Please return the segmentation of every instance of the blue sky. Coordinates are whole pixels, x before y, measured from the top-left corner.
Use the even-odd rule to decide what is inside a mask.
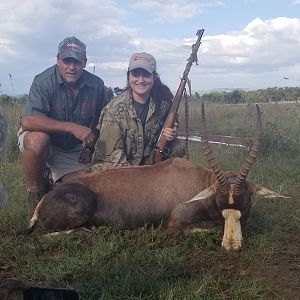
[[[212,89],[235,88],[256,89],[277,86],[300,86],[300,0],[213,0],[209,1],[195,0],[143,0],[137,1],[87,0],[83,1],[75,0],[12,0],[8,1],[0,0],[1,17],[0,38],[0,92],[12,95],[28,93],[33,77],[56,62],[57,46],[64,37],[74,35],[86,43],[88,59],[87,70],[92,72],[95,66],[95,73],[103,79],[108,87],[124,87],[126,83],[126,71],[131,53],[145,51],[155,56],[162,81],[169,85],[175,91],[191,51],[191,45],[195,42],[197,29],[205,28],[201,46],[198,53],[199,65],[192,67],[190,74],[193,91],[207,91]]]
[[[160,11],[155,11],[150,9],[147,11],[143,11],[142,4],[139,10],[137,8],[133,9],[135,1],[117,1],[130,12],[132,17],[125,22],[128,26],[136,28],[148,36],[156,36],[173,38],[180,37],[186,37],[190,29],[201,24],[211,34],[221,34],[227,32],[240,30],[255,18],[259,17],[263,19],[270,19],[282,16],[300,18],[300,6],[296,7],[296,2],[285,0],[232,0],[230,1],[177,1],[178,5],[177,12],[185,19],[181,22],[177,22],[175,18],[173,22],[171,13],[168,18]],[[180,12],[180,2],[190,4],[186,12]],[[149,2],[153,3],[158,2],[167,3],[170,1],[140,1],[143,2]],[[157,20],[161,17],[165,22]],[[196,14],[192,17],[189,17],[192,13]],[[149,3],[147,7],[152,7]],[[173,29],[175,24],[176,30]]]

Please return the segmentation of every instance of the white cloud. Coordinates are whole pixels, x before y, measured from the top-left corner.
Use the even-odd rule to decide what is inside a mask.
[[[299,66],[300,56],[299,52],[300,44],[300,19],[287,18],[281,17],[264,21],[258,18],[249,23],[242,31],[218,36],[207,37],[200,52],[205,56],[204,71],[208,76],[212,76],[216,74],[223,74],[225,86],[229,83],[228,76],[233,83],[239,76],[252,78],[257,77],[256,86],[272,81],[271,83],[284,76],[295,78],[300,78],[300,70]],[[240,81],[241,86],[248,83]],[[252,85],[251,80],[248,85]]]
[[[121,20],[127,13],[118,7],[113,1],[103,0],[88,0],[82,1],[72,0],[68,1],[52,0],[38,1],[40,0],[25,0],[21,2],[17,0],[12,0],[8,1],[1,1],[0,6],[1,18],[0,36],[6,39],[10,45],[14,45],[14,41],[23,37],[23,47],[26,43],[26,36],[32,41],[41,39],[46,44],[48,39],[52,43],[55,36],[61,39],[65,36],[75,33],[86,42],[110,35],[116,33],[131,33],[133,30],[121,25]],[[35,45],[32,45],[33,50]]]
[[[14,74],[16,91],[20,90],[25,91],[20,85],[26,85],[28,90],[33,77],[38,73],[55,62],[57,47],[60,41],[67,36],[74,35],[87,44],[88,59],[89,63],[93,63],[98,65],[102,62],[120,56],[119,51],[122,50],[132,51],[131,38],[135,36],[135,30],[123,25],[123,20],[128,13],[117,5],[115,1],[103,0],[87,0],[83,1],[73,0],[66,1],[60,0],[25,0],[21,2],[17,0],[11,0],[9,1],[0,1],[1,20],[0,33],[0,80],[3,90],[10,90],[7,80],[7,72]]]
[[[193,89],[199,90],[216,86],[221,87],[234,87],[257,88],[267,86],[274,86],[278,79],[287,76],[290,80],[290,84],[299,84],[300,80],[300,19],[292,18],[280,17],[275,19],[265,20],[257,18],[253,20],[242,30],[220,35],[210,36],[204,34],[198,54],[199,62],[199,67],[192,67],[190,76],[193,82]],[[141,41],[141,45],[146,49],[150,49],[157,59],[158,63],[158,70],[161,74],[163,79],[172,85],[173,91],[176,87],[176,83],[181,75],[191,51],[190,45],[192,40],[194,43],[196,38],[191,39],[179,40],[153,40]]]
[[[210,6],[218,6],[223,5],[223,1],[198,1],[176,0],[155,0],[157,1],[149,0],[143,0],[141,1],[137,1],[133,4],[130,5],[131,8],[140,10],[145,11],[150,14],[154,14],[156,16],[153,21],[161,23],[167,22],[168,23],[176,23],[188,19],[192,18],[197,15],[202,13],[204,8]]]
[[[12,41],[5,39],[0,39],[0,62],[4,62],[7,58],[14,55],[15,53],[15,52],[11,44],[12,42]]]
[[[132,12],[116,1],[102,0],[70,1],[62,0],[11,0],[9,1],[0,1],[0,11],[4,12],[1,17],[0,37],[0,81],[3,92],[9,93],[11,89],[8,73],[12,73],[16,93],[28,92],[33,77],[44,69],[55,63],[58,43],[66,36],[75,35],[87,44],[88,63],[87,70],[92,71],[94,66],[97,75],[101,76],[108,86],[124,86],[126,82],[126,71],[130,56],[135,52],[145,51],[153,54],[157,60],[159,72],[163,81],[175,91],[191,51],[191,45],[196,41],[196,35],[192,33],[184,38],[169,39],[161,33],[159,38],[154,31],[144,35],[143,24],[131,25]],[[193,84],[193,89],[198,90],[216,87],[249,87],[253,88],[269,86],[283,77],[288,77],[290,82],[295,78],[295,83],[300,84],[300,18],[279,17],[267,20],[255,18],[240,30],[216,35],[209,34],[209,29],[204,34],[198,55],[199,67],[193,66],[190,74]],[[139,11],[149,9],[161,22],[178,21],[172,25],[175,31],[184,24],[182,16],[189,18],[188,10],[198,14],[209,5],[224,5],[216,1],[159,0],[129,1]]]
[[[201,52],[207,56],[207,64],[218,65],[227,65],[229,69],[231,64],[254,69],[258,64],[264,68],[280,67],[281,65],[292,64],[299,59],[300,35],[300,19],[280,18],[264,21],[258,18],[255,19],[251,22],[240,32],[234,32],[227,34],[213,36],[204,38],[204,43]]]
[[[300,0],[293,0],[292,4],[293,2],[293,5],[297,5],[300,4]]]

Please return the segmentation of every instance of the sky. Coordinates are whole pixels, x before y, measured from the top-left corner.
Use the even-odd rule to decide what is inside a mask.
[[[66,36],[75,36],[87,45],[87,63],[86,70],[96,74],[104,80],[106,86],[123,88],[126,84],[126,72],[131,54],[138,52],[150,52],[156,59],[158,72],[162,81],[170,87],[172,91],[176,91],[190,54],[192,45],[196,40],[197,29],[205,28],[198,54],[198,65],[193,64],[189,76],[192,86],[192,91],[201,93],[217,89],[257,89],[271,87],[300,86],[300,0],[141,0],[137,1],[107,0],[0,0],[1,23],[0,28],[0,93],[14,96],[28,93],[34,76],[56,63],[57,46]]]

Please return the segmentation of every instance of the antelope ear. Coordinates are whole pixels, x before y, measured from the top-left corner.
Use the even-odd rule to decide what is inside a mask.
[[[266,188],[258,185],[256,185],[255,188],[255,195],[262,196],[266,198],[290,198],[290,197],[282,195]]]
[[[214,194],[216,192],[216,188],[215,185],[213,185],[209,187],[202,191],[198,194],[196,195],[191,199],[183,203],[185,203],[185,204],[196,201],[202,200],[207,198]]]

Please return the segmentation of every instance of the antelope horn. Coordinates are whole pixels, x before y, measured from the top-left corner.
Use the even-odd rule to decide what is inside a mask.
[[[222,192],[224,192],[228,191],[229,187],[229,186],[222,171],[218,162],[214,157],[212,150],[208,141],[207,132],[207,127],[205,114],[204,105],[202,102],[201,119],[201,123],[203,130],[201,135],[202,147],[203,151],[204,149],[204,153],[209,163],[211,168],[216,176]]]
[[[241,188],[246,179],[250,169],[253,164],[254,163],[258,153],[260,145],[260,141],[262,129],[261,113],[258,105],[256,103],[257,118],[256,131],[256,135],[253,141],[253,143],[250,150],[243,163],[236,178],[234,189],[234,193],[238,194],[241,192]]]

